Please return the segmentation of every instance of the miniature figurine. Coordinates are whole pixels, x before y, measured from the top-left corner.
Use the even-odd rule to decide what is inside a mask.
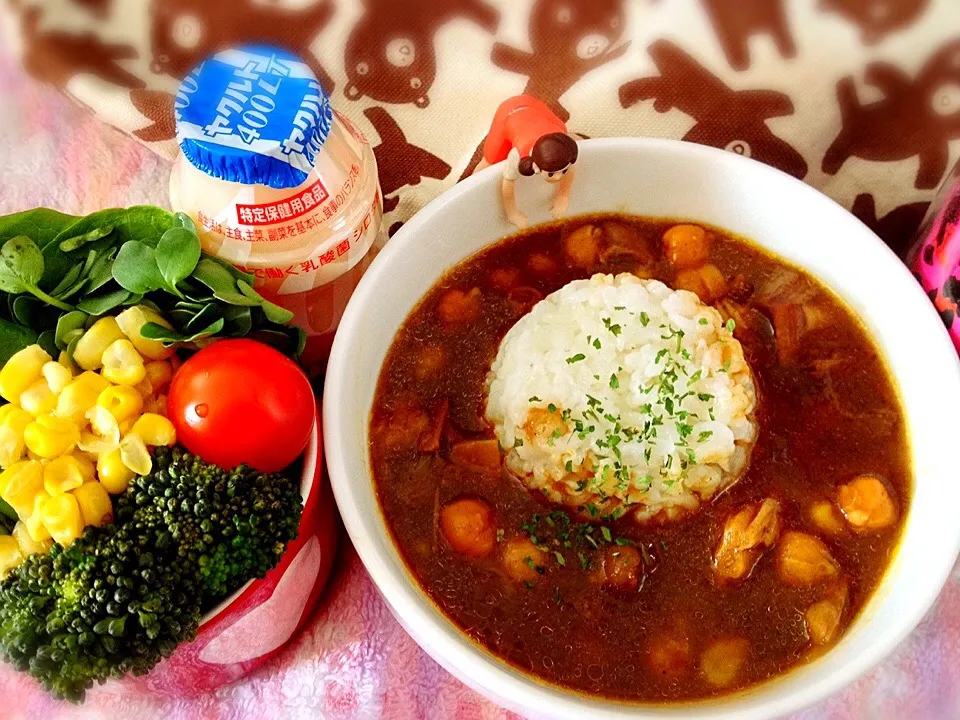
[[[515,185],[520,176],[542,175],[547,182],[558,186],[551,208],[554,218],[560,218],[565,214],[575,173],[574,166],[578,156],[577,141],[568,134],[565,124],[541,100],[529,95],[520,95],[504,101],[497,110],[483,148],[483,158],[474,172],[507,159],[501,186],[502,200],[507,219],[518,228],[527,227],[528,219],[517,207]]]

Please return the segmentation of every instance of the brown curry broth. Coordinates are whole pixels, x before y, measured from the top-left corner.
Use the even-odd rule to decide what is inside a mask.
[[[645,544],[656,558],[638,593],[626,596],[606,592],[581,569],[575,552],[567,551],[565,568],[550,558],[547,571],[530,589],[509,579],[501,572],[496,553],[479,562],[454,554],[437,531],[438,508],[459,495],[476,495],[490,502],[507,537],[523,534],[518,528],[535,514],[555,509],[532,497],[518,482],[478,474],[414,450],[389,454],[373,440],[371,448],[378,497],[395,541],[415,577],[444,612],[472,638],[503,659],[545,681],[601,696],[648,701],[694,699],[736,690],[776,676],[805,660],[810,650],[803,618],[803,610],[822,596],[823,588],[791,589],[777,579],[774,552],[767,552],[745,582],[723,588],[712,579],[711,559],[725,519],[747,502],[775,496],[782,504],[782,528],[811,531],[826,541],[850,585],[850,599],[841,627],[846,628],[866,602],[889,565],[902,525],[874,535],[831,538],[817,531],[804,514],[813,500],[833,497],[836,486],[863,472],[881,474],[895,490],[901,521],[906,514],[911,479],[905,431],[896,394],[883,363],[859,322],[840,301],[807,275],[818,300],[832,307],[833,325],[804,337],[804,359],[839,355],[852,361],[830,372],[834,401],[825,396],[825,384],[802,365],[784,370],[767,357],[753,366],[762,397],[758,412],[760,433],[747,474],[729,491],[694,517],[675,525],[641,528],[628,519],[609,524],[615,534]],[[590,273],[564,267],[560,236],[562,223],[512,237],[462,262],[430,291],[399,332],[385,362],[375,397],[372,428],[389,416],[391,409],[413,397],[428,411],[448,398],[452,425],[468,437],[483,409],[485,376],[502,337],[519,316],[501,292],[491,289],[489,274],[495,268],[520,268],[522,282],[546,294]],[[727,278],[741,272],[757,286],[785,264],[749,243],[716,230],[711,259]],[[748,638],[751,650],[734,685],[718,691],[697,672],[697,656],[711,640],[726,636]],[[446,289],[483,289],[481,318],[451,335],[437,320],[436,305]],[[659,676],[649,668],[647,644],[666,631],[689,641],[690,669],[678,677]],[[444,347],[448,361],[435,380],[419,381],[412,376],[420,350],[429,342]],[[590,219],[628,221],[656,249],[664,230],[677,222],[610,215]],[[545,252],[558,261],[559,273],[543,281],[526,269],[530,253]],[[655,276],[669,282],[672,274],[660,259]],[[597,266],[596,271],[618,272],[629,268]],[[472,437],[493,436],[489,428]],[[445,440],[440,457],[450,448]]]

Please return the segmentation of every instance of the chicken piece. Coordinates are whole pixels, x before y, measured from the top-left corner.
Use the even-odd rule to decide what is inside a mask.
[[[493,510],[488,503],[480,499],[467,497],[458,499],[446,505],[440,512],[440,528],[444,537],[453,550],[460,554],[475,558],[482,558],[491,553],[495,545],[496,535]]]
[[[767,498],[760,503],[749,504],[727,520],[720,543],[714,555],[713,570],[718,579],[729,581],[741,580],[749,575],[765,550],[776,542],[780,528],[779,516],[780,506],[777,501]]]
[[[731,685],[735,680],[746,658],[750,648],[748,639],[742,638],[722,638],[712,642],[701,654],[700,663],[701,672],[708,682],[715,687],[723,687]]]
[[[848,600],[848,590],[846,584],[842,583],[833,587],[824,598],[815,603],[808,608],[804,614],[807,633],[811,641],[816,645],[825,645],[830,643],[836,638]]]
[[[378,423],[375,429],[385,447],[391,450],[405,450],[417,446],[420,437],[430,424],[430,419],[427,414],[412,404],[404,404],[395,409],[391,414]]]
[[[894,524],[897,518],[897,509],[884,483],[874,476],[863,475],[840,487],[838,493],[838,503],[840,510],[852,528],[858,532],[867,532],[884,529]]]
[[[518,582],[531,582],[537,579],[545,569],[547,558],[546,553],[535,545],[528,538],[515,537],[505,542],[502,553],[502,561],[504,569],[509,577]]]
[[[838,575],[840,570],[839,566],[824,543],[815,536],[799,532],[792,531],[784,534],[779,545],[778,567],[781,580],[787,584],[799,587],[808,587],[813,586]]]
[[[445,398],[433,412],[428,425],[422,432],[418,441],[418,449],[422,452],[434,453],[438,451],[440,446],[440,441],[447,418],[449,407],[449,401]]]
[[[483,439],[479,440],[468,440],[456,444],[451,448],[450,459],[453,463],[478,472],[496,474],[500,473],[500,455],[498,441],[494,439]]]
[[[804,304],[786,304],[776,305],[770,308],[777,345],[779,359],[781,364],[788,365],[794,362],[799,351],[801,341],[806,333],[825,327],[830,321],[829,315],[825,309],[815,304],[806,303]]]

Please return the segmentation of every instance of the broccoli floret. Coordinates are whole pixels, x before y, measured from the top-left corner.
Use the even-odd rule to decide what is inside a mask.
[[[78,701],[93,683],[130,673],[144,675],[182,642],[194,639],[202,612],[251,577],[261,577],[278,563],[287,543],[297,535],[302,501],[295,481],[282,474],[264,475],[243,466],[228,473],[179,450],[156,449],[151,475],[135,479],[125,493],[114,498],[115,524],[89,529],[66,549],[55,544],[48,555],[31,555],[0,584],[0,652],[20,670],[29,672],[57,697]]]
[[[296,537],[302,505],[299,487],[290,477],[280,474],[266,475],[243,465],[228,472],[178,449],[158,448],[154,454],[154,468],[149,476],[137,478],[116,503],[118,520],[145,507],[155,507],[178,547],[178,556],[198,565],[204,604],[217,601],[251,578],[261,578],[278,563],[288,542]]]

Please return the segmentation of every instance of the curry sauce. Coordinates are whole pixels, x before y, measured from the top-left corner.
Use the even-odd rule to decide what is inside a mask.
[[[642,702],[691,700],[731,692],[775,677],[823,652],[841,636],[874,592],[894,554],[909,505],[912,480],[905,424],[896,392],[882,358],[856,316],[816,279],[744,240],[714,228],[702,228],[708,245],[683,250],[692,261],[678,260],[677,247],[662,239],[679,221],[606,214],[542,226],[497,243],[458,265],[427,294],[397,334],[379,378],[371,421],[371,457],[378,497],[390,531],[414,578],[450,620],[494,655],[543,681],[585,693]],[[732,319],[757,384],[759,434],[745,475],[730,489],[680,521],[640,524],[625,518],[578,516],[535,495],[499,467],[494,434],[484,418],[486,376],[503,335],[535,302],[569,282],[598,273],[630,272],[693,291]],[[724,576],[719,558],[723,538],[756,520],[761,510],[777,513],[771,542],[752,547],[742,576]],[[821,552],[826,572],[800,580],[791,568],[809,569],[806,558],[791,554]],[[458,543],[463,532],[478,541]]]

